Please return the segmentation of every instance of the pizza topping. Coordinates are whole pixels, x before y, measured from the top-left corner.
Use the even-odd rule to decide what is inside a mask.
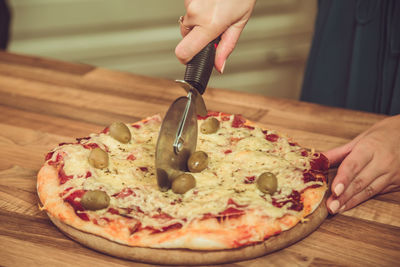
[[[248,129],[253,130],[255,129],[255,127],[248,125],[244,125],[243,127]]]
[[[323,182],[325,178],[325,176],[323,174],[311,171],[308,171],[303,173],[303,179],[304,183],[307,183],[316,181]]]
[[[67,196],[64,200],[65,201],[71,205],[75,212],[82,220],[89,221],[89,217],[88,216],[84,211],[84,209],[79,200],[85,193],[85,191],[83,190],[76,190]]]
[[[257,180],[257,186],[260,191],[266,194],[268,194],[272,195],[276,192],[277,188],[277,179],[275,175],[273,173],[269,172],[265,172],[260,175]]]
[[[124,188],[122,191],[111,196],[118,198],[124,198],[131,195],[136,196],[136,195],[132,189],[130,188]]]
[[[54,152],[50,152],[47,156],[49,156],[49,158],[47,164],[55,166],[59,165],[63,160],[63,158],[65,154],[66,153],[62,152],[57,153],[55,157],[57,157],[53,160],[49,160],[53,158],[54,158]]]
[[[276,142],[279,138],[279,136],[275,134],[268,134],[265,136],[266,140],[267,140],[271,142]]]
[[[197,115],[198,120],[204,120],[212,116],[216,117],[220,115],[220,112],[214,111],[208,111],[208,114],[205,116],[203,116]]]
[[[235,128],[239,128],[244,126],[244,124],[246,121],[244,118],[239,115],[234,115],[234,117],[232,123],[232,127]]]
[[[137,124],[133,124],[132,127],[138,129],[142,128],[141,127],[141,125]]]
[[[301,195],[298,191],[294,190],[292,190],[292,193],[284,199],[283,200],[272,198],[272,204],[275,206],[280,208],[284,206],[285,204],[290,203],[292,204],[288,207],[289,210],[300,211],[304,208],[303,204],[301,200]]]
[[[127,158],[127,160],[131,160],[132,161],[136,159],[136,157],[132,154],[130,154]]]
[[[82,197],[80,202],[82,206],[83,207],[87,210],[98,210],[103,209],[108,207],[110,202],[110,198],[107,194],[106,192],[99,190],[92,190],[85,192]]]
[[[100,148],[96,148],[92,150],[91,149],[88,160],[90,164],[91,165],[96,168],[101,169],[102,169],[108,166],[109,162],[109,158],[107,152],[106,152]]]
[[[73,175],[68,175],[70,176],[66,175],[66,174],[64,170],[64,164],[62,164],[59,168],[58,174],[60,182],[61,185],[66,183],[69,180],[73,178]]]
[[[101,132],[101,133],[106,134],[109,132],[109,127],[104,128]]]
[[[314,159],[310,162],[311,168],[313,170],[324,171],[328,169],[329,167],[329,162],[325,155],[324,155],[321,153],[315,153],[314,156],[318,157]]]
[[[54,151],[49,152],[47,155],[46,153],[45,161],[47,161],[52,158],[52,157],[54,153]]]
[[[189,158],[187,164],[187,166],[190,172],[194,172],[195,173],[200,172],[208,167],[208,154],[202,151],[197,151],[193,153],[192,153]]]
[[[246,177],[245,178],[244,183],[247,184],[253,184],[255,180],[255,176],[248,176]]]
[[[81,145],[86,149],[92,149],[99,148],[99,145],[96,143],[86,143]]]
[[[120,142],[125,144],[129,142],[131,139],[131,133],[129,129],[124,123],[120,122],[115,122],[111,124],[109,128],[109,134],[116,140]]]
[[[172,191],[177,194],[183,194],[185,193],[196,186],[196,181],[192,174],[185,173],[181,175],[180,175],[173,180],[172,185]]]
[[[218,119],[214,117],[209,117],[201,124],[200,129],[201,133],[206,134],[211,134],[217,132],[220,126],[220,123]]]
[[[79,144],[80,143],[84,140],[88,140],[91,138],[89,137],[82,137],[80,138],[76,138],[76,140]]]

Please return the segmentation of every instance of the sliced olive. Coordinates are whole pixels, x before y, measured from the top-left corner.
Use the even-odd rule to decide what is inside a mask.
[[[172,191],[177,194],[183,194],[185,193],[196,186],[196,181],[194,177],[190,174],[185,173],[178,176],[173,180],[172,185]]]
[[[200,172],[206,168],[207,168],[208,164],[208,156],[205,152],[201,151],[197,151],[193,153],[192,153],[188,160],[187,165],[188,168],[190,172]]]
[[[111,124],[109,128],[109,133],[113,138],[122,143],[128,143],[131,139],[131,133],[129,129],[124,123],[120,122],[115,122]]]
[[[107,167],[108,165],[109,160],[107,152],[106,152],[100,148],[96,148],[92,149],[89,155],[88,160],[90,164],[91,165],[96,168],[101,169]]]
[[[99,190],[90,190],[85,193],[81,199],[80,203],[85,209],[90,210],[98,210],[103,209],[108,207],[110,202],[110,198],[107,194],[106,192]]]
[[[269,194],[271,195],[275,193],[277,189],[277,179],[275,175],[273,173],[269,172],[264,172],[266,173],[263,173],[258,177],[257,184],[258,189],[264,193]]]
[[[209,117],[201,124],[200,129],[201,133],[206,134],[216,133],[219,128],[220,124],[219,120],[214,117]]]

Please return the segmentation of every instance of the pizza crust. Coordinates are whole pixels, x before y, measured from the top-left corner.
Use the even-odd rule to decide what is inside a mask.
[[[203,251],[184,249],[161,249],[153,248],[131,247],[114,242],[108,240],[99,236],[87,233],[74,228],[62,222],[48,213],[49,218],[59,229],[69,237],[83,245],[103,253],[125,259],[154,264],[185,265],[219,264],[247,260],[262,256],[289,246],[307,236],[315,230],[324,221],[328,214],[326,206],[327,193],[323,200],[313,213],[307,217],[307,222],[299,223],[291,229],[283,232],[278,235],[271,237],[265,241],[257,244],[235,249],[207,251]]]

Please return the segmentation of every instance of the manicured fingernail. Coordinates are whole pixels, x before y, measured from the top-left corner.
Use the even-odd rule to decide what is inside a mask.
[[[341,213],[345,211],[346,206],[344,204],[338,211],[338,213]]]
[[[223,74],[225,66],[226,61],[225,61],[222,66],[221,70],[221,74]]]
[[[340,183],[334,188],[334,192],[337,197],[341,195],[343,193],[344,189],[344,185],[341,183]]]
[[[338,210],[340,206],[340,204],[338,200],[335,200],[331,202],[329,206],[329,210],[330,209],[332,213],[337,213]]]

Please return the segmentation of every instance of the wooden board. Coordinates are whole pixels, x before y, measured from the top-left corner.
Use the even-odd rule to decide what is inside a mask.
[[[38,210],[38,198],[36,194],[36,174],[43,163],[45,154],[58,143],[68,141],[100,130],[115,120],[132,121],[158,113],[164,114],[173,99],[185,93],[171,81],[139,76],[81,65],[16,55],[0,52],[0,250],[0,265],[5,266],[94,266],[126,266],[131,262],[102,254],[87,248],[66,237],[51,222],[45,213]],[[306,238],[289,247],[253,260],[236,262],[234,266],[319,266],[323,265],[346,266],[396,266],[400,260],[400,192],[376,197],[345,213],[330,217],[314,232]],[[343,144],[385,116],[353,111],[282,99],[277,99],[219,89],[207,89],[205,100],[209,109],[232,113],[238,113],[268,128],[276,129],[287,133],[304,146],[324,150]],[[136,266],[150,266],[138,262]]]

